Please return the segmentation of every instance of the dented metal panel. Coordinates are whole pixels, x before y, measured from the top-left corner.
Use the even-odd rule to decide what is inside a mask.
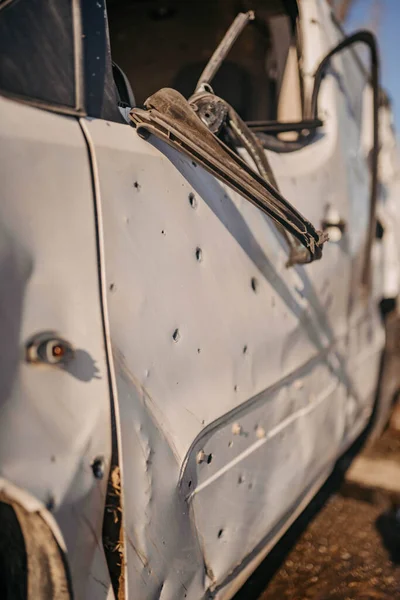
[[[121,417],[123,445],[125,507],[135,506],[135,511],[126,510],[127,566],[130,593],[157,597],[162,587],[166,599],[178,594],[176,567],[182,560],[175,533],[165,541],[164,549],[150,541],[172,533],[171,522],[187,529],[190,548],[181,573],[190,598],[219,587],[260,546],[273,529],[298,502],[305,487],[313,483],[355,434],[354,424],[366,423],[372,400],[353,391],[363,408],[362,414],[346,416],[345,397],[353,392],[352,380],[345,363],[347,285],[343,279],[344,249],[333,244],[324,269],[331,269],[336,303],[315,291],[313,283],[320,285],[318,264],[287,270],[285,252],[270,221],[182,154],[154,138],[151,145],[137,137],[131,128],[92,120],[86,124],[96,155],[104,223],[104,240],[111,337],[114,350]],[[275,161],[295,176],[281,183],[300,203],[308,200],[306,183],[310,162],[298,157],[277,156]],[[327,162],[316,176],[321,190],[340,154],[340,147],[327,140],[317,154]],[[287,377],[296,380],[297,394],[287,396]],[[138,502],[138,478],[144,469],[143,500]],[[132,457],[138,456],[140,446],[143,466],[139,472]],[[161,494],[157,492],[162,472],[168,474]],[[316,204],[310,208],[322,217],[323,207]],[[235,438],[234,426],[246,434]],[[281,502],[285,489],[290,490],[286,502]],[[196,577],[192,576],[195,563],[199,565]],[[316,149],[306,148],[306,156]]]
[[[278,224],[280,228],[291,233],[307,250],[309,257],[304,263],[321,258],[323,245],[327,240],[328,236],[319,231],[296,210],[293,205],[280,195],[277,189],[263,176],[258,175],[240,156],[217,138],[199,118],[198,114],[199,108],[194,96],[189,104],[183,96],[173,89],[162,89],[150,97],[145,104],[146,110],[133,108],[130,116],[140,136],[146,138],[152,133],[196,162],[222,182],[258,207],[261,211]],[[224,106],[226,111],[238,116],[228,104],[217,98],[218,102]],[[260,144],[260,154],[264,152]],[[249,128],[246,132],[251,135]],[[253,141],[257,144],[257,137]],[[242,127],[247,128],[243,122]],[[213,99],[213,94],[208,95]]]
[[[154,137],[144,142],[129,127],[91,120],[85,123],[94,149],[100,185],[110,326],[121,414],[127,553],[128,593],[142,597],[186,597],[197,598],[216,592],[240,573],[299,504],[307,489],[311,489],[367,422],[371,412],[384,335],[375,306],[350,302],[351,280],[362,260],[368,212],[367,164],[358,152],[359,130],[345,110],[343,95],[334,78],[328,77],[321,91],[321,109],[326,118],[324,128],[313,144],[289,155],[269,154],[280,188],[296,207],[318,224],[332,205],[350,225],[355,237],[328,244],[321,263],[287,269],[287,251],[271,221],[183,154]],[[330,43],[310,39],[314,47],[305,47],[306,64],[314,62],[329,49]],[[318,5],[308,2],[310,13],[304,23],[305,34]],[[352,218],[354,196],[359,204],[357,220]],[[185,550],[177,542],[185,538]]]
[[[107,598],[109,578],[102,548],[101,534],[106,486],[111,447],[109,392],[100,300],[93,190],[87,147],[78,122],[74,119],[53,114],[0,97],[0,173],[1,183],[0,222],[0,426],[0,454],[1,476],[34,496],[52,512],[64,537],[76,598]],[[50,361],[26,362],[26,344],[47,331],[40,341],[41,345],[54,338],[67,340],[73,349],[71,360],[54,364]],[[104,462],[104,477],[99,477],[93,472],[92,463],[99,456]],[[54,346],[42,347],[45,353]]]
[[[316,354],[314,340],[321,337],[320,325],[308,302],[307,294],[301,291],[301,276],[294,270],[285,268],[286,257],[272,226],[258,211],[235,195],[231,195],[207,173],[161,142],[153,141],[168,158],[139,138],[129,127],[90,121],[87,126],[96,150],[103,209],[106,274],[108,282],[111,337],[118,312],[123,310],[133,329],[117,324],[121,340],[116,344],[126,358],[127,347],[137,355],[128,362],[135,366],[135,377],[146,387],[154,401],[154,408],[162,411],[164,426],[178,455],[183,456],[203,427],[229,412],[259,391],[274,383]],[[264,314],[283,317],[267,319]]]
[[[267,153],[288,210],[283,221],[305,214],[318,229],[335,216],[345,225],[325,246],[322,261],[288,268],[288,247],[271,218],[223,183],[229,175],[222,160],[220,181],[189,154],[154,136],[142,140],[132,126],[91,118],[78,121],[0,99],[0,175],[3,183],[0,210],[0,275],[5,282],[0,289],[0,394],[0,475],[51,509],[65,540],[76,598],[113,598],[101,537],[112,439],[123,528],[120,537],[103,541],[121,554],[120,596],[157,600],[228,598],[241,577],[250,570],[327,475],[335,461],[366,424],[372,411],[385,336],[376,301],[382,297],[382,281],[375,276],[370,297],[360,287],[368,223],[368,137],[362,129],[365,106],[359,106],[359,79],[354,85],[346,56],[336,56],[321,88],[319,103],[323,124],[309,144],[289,153]],[[317,63],[339,39],[325,1],[302,0],[301,11],[305,89],[308,94]],[[235,162],[237,184],[245,170],[250,183],[252,160],[243,148]],[[194,112],[186,131],[192,149],[199,146]],[[376,276],[382,265],[382,253],[375,243],[372,268]],[[172,97],[165,134],[175,133]]]
[[[343,435],[344,395],[339,388],[343,385],[329,370],[330,357],[326,356],[328,365],[310,362],[298,373],[291,376],[271,390],[260,394],[222,422],[205,431],[196,441],[188,457],[182,477],[181,485],[193,510],[214,587],[220,587],[244,566],[269,540],[291,512],[306,489],[312,485],[331,462]],[[219,510],[213,509],[217,501]]]

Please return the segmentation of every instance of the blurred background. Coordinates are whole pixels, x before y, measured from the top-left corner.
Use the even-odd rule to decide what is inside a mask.
[[[400,104],[399,49],[400,45],[400,34],[399,30],[400,20],[400,0],[330,0],[337,17],[343,24],[345,29],[348,33],[360,28],[366,28],[371,30],[378,36],[381,54],[381,70],[382,84],[392,101],[397,136],[399,140]]]

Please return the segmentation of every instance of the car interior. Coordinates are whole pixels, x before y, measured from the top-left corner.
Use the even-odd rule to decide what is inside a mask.
[[[287,0],[110,0],[107,4],[112,58],[115,64],[114,75],[121,101],[126,103],[131,92],[127,92],[130,83],[136,105],[140,106],[148,97],[163,87],[174,87],[187,98],[193,94],[200,74],[229,27],[239,12],[254,10],[256,18],[246,26],[218,71],[212,83],[213,91],[228,102],[245,121],[297,121],[302,119],[302,90],[299,68],[300,41],[297,30],[298,15],[296,2]]]

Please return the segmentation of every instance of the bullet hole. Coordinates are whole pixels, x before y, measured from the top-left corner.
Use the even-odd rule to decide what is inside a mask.
[[[111,291],[115,291],[115,287],[116,287],[114,283],[111,283],[109,286],[109,290]]]
[[[192,483],[191,479],[188,483],[188,487],[190,488],[192,484]]]
[[[258,280],[254,277],[252,278],[251,279],[251,287],[254,292],[257,292],[258,286]]]
[[[180,339],[181,336],[180,333],[179,329],[177,327],[173,333],[172,337],[175,343],[177,343]]]
[[[200,354],[201,353],[201,349],[199,348],[197,348],[197,353]]]
[[[197,464],[201,464],[206,458],[206,456],[204,450],[200,450],[197,454],[196,456],[196,460]]]
[[[197,205],[197,200],[194,194],[192,193],[190,193],[189,196],[189,202],[192,208],[196,209]]]
[[[228,444],[228,447],[232,447],[233,445],[233,443],[231,439]]]
[[[238,391],[238,387],[236,384],[234,387],[234,391],[237,392]]]
[[[193,160],[192,163],[193,167],[197,167],[197,165]]]
[[[161,230],[161,233],[164,237],[166,235],[166,231],[165,230]]]
[[[218,539],[220,539],[222,537],[223,533],[223,529],[220,529],[218,533]]]
[[[235,435],[240,435],[242,432],[242,428],[240,424],[236,422],[237,423],[233,423],[232,428],[232,433]]]
[[[210,464],[212,461],[213,457],[212,453],[210,453],[207,458],[207,464]]]
[[[293,382],[293,386],[295,390],[301,390],[304,386],[304,384],[302,380],[300,379],[298,379]]]
[[[104,458],[102,457],[96,457],[91,465],[93,474],[96,479],[102,479],[104,476]]]
[[[136,180],[133,185],[134,185],[134,188],[138,191],[139,191],[141,187],[139,183]]]
[[[244,477],[241,475],[239,475],[238,480],[238,484],[241,485],[244,481]]]
[[[246,344],[243,348],[243,354],[246,354],[248,350],[248,346]]]
[[[55,507],[55,499],[53,495],[50,495],[46,503],[46,507],[49,512],[53,511]]]
[[[201,248],[197,247],[195,252],[196,260],[199,262],[203,261],[202,260],[202,252]]]
[[[259,439],[262,439],[266,437],[266,433],[264,428],[262,426],[258,425],[255,428],[256,437]]]

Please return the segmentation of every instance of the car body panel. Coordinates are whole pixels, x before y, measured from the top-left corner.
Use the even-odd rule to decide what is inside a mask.
[[[397,279],[400,255],[393,256],[393,235],[374,244],[372,259],[373,282],[368,294],[361,285],[369,211],[370,101],[365,76],[358,72],[350,52],[335,57],[322,85],[319,105],[323,124],[309,144],[289,153],[266,152],[282,194],[319,229],[332,209],[348,224],[344,236],[326,243],[321,261],[287,268],[288,248],[271,219],[179,151],[153,136],[144,141],[128,123],[98,118],[100,114],[77,118],[51,113],[0,97],[0,174],[2,181],[0,212],[0,270],[6,282],[0,289],[0,320],[5,333],[0,339],[0,475],[51,508],[66,545],[76,598],[110,598],[114,597],[103,546],[121,549],[119,597],[169,600],[213,598],[228,600],[327,477],[337,459],[367,425],[374,407],[385,335],[378,304],[393,289],[381,277],[391,255],[391,282]],[[340,39],[325,0],[303,0],[300,7],[304,89],[308,98],[317,64]],[[74,362],[64,368],[27,363],[26,344],[33,335],[54,330],[75,348]],[[114,539],[102,539],[107,477],[113,454],[120,471],[122,533]],[[382,221],[397,213],[393,172],[385,180],[388,203],[378,203]],[[101,456],[105,476],[97,478],[92,462]],[[390,408],[385,399],[381,422]],[[252,165],[244,149],[240,155]]]
[[[109,468],[111,448],[110,402],[97,265],[96,232],[92,179],[86,144],[77,120],[48,112],[0,97],[0,174],[2,182],[0,209],[1,328],[0,353],[0,459],[2,476],[50,506],[61,530],[68,550],[68,557],[77,596],[88,598],[106,597],[109,578],[102,547],[102,526],[107,476],[102,480],[94,479],[91,464],[96,457],[103,457],[105,474]],[[75,360],[64,369],[50,365],[28,364],[25,359],[27,342],[35,333],[53,331],[70,342],[75,350]]]

